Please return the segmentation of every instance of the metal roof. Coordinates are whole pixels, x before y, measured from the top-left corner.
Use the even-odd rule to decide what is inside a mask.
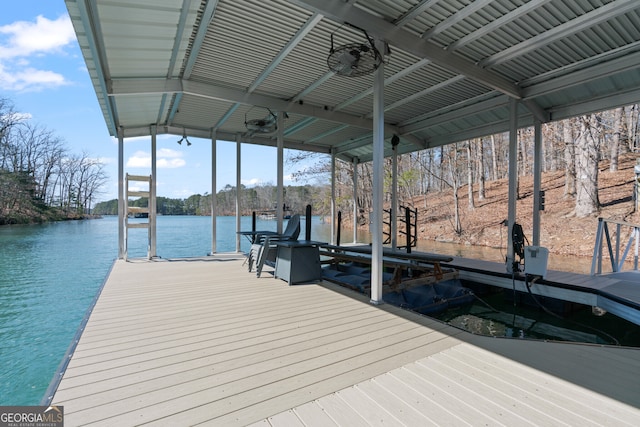
[[[353,78],[336,75],[326,66],[333,32],[336,45],[365,41],[363,29],[374,39],[386,42],[391,50],[384,67],[385,134],[388,140],[394,134],[400,135],[399,153],[408,152],[508,130],[509,98],[519,99],[518,126],[531,125],[535,119],[545,122],[640,102],[640,0],[160,0],[65,0],[110,134],[116,136],[120,128],[124,137],[150,135],[152,125],[161,133],[209,138],[215,129],[216,138],[276,146],[276,135],[249,132],[244,121],[284,111],[284,147],[336,154],[346,160],[372,160],[373,74]]]

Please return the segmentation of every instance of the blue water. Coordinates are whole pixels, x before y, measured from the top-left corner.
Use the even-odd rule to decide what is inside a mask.
[[[102,219],[63,222],[40,225],[0,227],[0,405],[39,405],[83,318],[104,281],[117,255],[117,217],[106,217]],[[157,219],[157,254],[164,258],[203,256],[211,252],[211,219],[207,217],[164,216]],[[218,217],[217,222],[217,252],[236,251],[235,217]],[[133,229],[129,242],[129,257],[146,257],[147,230]],[[325,239],[329,232],[328,226],[314,216],[312,239]],[[260,230],[275,230],[275,221],[259,221],[256,226]],[[251,217],[244,217],[241,229],[251,229]],[[240,250],[247,251],[250,243],[242,236]],[[304,236],[304,220],[300,235]]]

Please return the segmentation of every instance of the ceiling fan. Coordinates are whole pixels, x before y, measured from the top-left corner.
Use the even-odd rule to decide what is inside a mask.
[[[277,116],[268,108],[264,107],[269,113],[263,118],[247,119],[248,113],[255,107],[251,107],[245,114],[245,126],[247,130],[253,133],[257,133],[266,134],[275,132],[277,129]]]
[[[337,46],[334,45],[334,34],[343,27],[341,26],[331,33],[331,47],[327,62],[329,69],[337,75],[349,77],[357,77],[369,74],[376,70],[383,61],[383,56],[375,46],[373,41],[369,36],[365,30],[355,27],[363,32],[366,40],[361,43],[354,42]]]

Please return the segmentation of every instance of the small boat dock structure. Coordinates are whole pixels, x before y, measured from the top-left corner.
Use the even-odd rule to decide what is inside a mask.
[[[194,425],[321,426],[411,425],[637,425],[640,415],[640,349],[481,337],[388,304],[372,305],[368,297],[327,282],[289,286],[284,280],[247,273],[241,255],[222,255],[174,260],[116,261],[93,307],[76,346],[69,353],[43,404],[64,405],[66,426]]]
[[[504,264],[494,262],[458,257],[452,257],[452,261],[443,265],[457,270],[460,278],[464,280],[510,289],[525,293],[530,292],[537,296],[548,297],[577,303],[593,307],[597,310],[604,310],[640,326],[640,271],[635,270],[597,275],[591,275],[549,270],[543,279],[536,280],[535,284],[528,284],[524,275],[518,274],[514,276],[506,271]]]
[[[509,289],[542,297],[547,297],[589,306],[596,312],[608,312],[640,326],[640,270],[622,271],[600,275],[590,275],[550,270],[533,282],[522,271],[515,274],[507,272],[504,264],[495,262],[459,257],[437,255],[423,252],[406,253],[384,249],[383,263],[387,268],[394,267],[396,272],[384,283],[386,292],[397,288],[400,282],[397,272],[411,269],[416,275],[415,279],[402,279],[405,284],[425,284],[453,278],[459,278],[466,281]],[[371,263],[370,247],[366,245],[342,246],[326,245],[320,253],[331,260],[324,262],[353,261],[365,265]],[[335,281],[362,292],[370,289],[369,280],[365,280],[366,285],[353,286],[349,282],[355,283],[351,276],[340,273],[342,277],[338,277]],[[334,280],[326,274],[332,271],[324,269],[325,279]]]

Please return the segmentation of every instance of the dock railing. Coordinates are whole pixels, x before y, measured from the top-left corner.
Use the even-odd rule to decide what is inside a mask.
[[[638,270],[639,243],[640,237],[640,225],[633,224],[621,221],[599,218],[591,269],[591,275],[602,274],[602,265],[605,254],[603,250],[604,243],[606,242],[607,253],[610,259],[611,269],[613,273],[622,271],[625,265],[632,265],[634,270]],[[625,237],[629,236],[623,253],[621,253],[621,246]],[[634,250],[632,260],[626,261],[632,246]]]

